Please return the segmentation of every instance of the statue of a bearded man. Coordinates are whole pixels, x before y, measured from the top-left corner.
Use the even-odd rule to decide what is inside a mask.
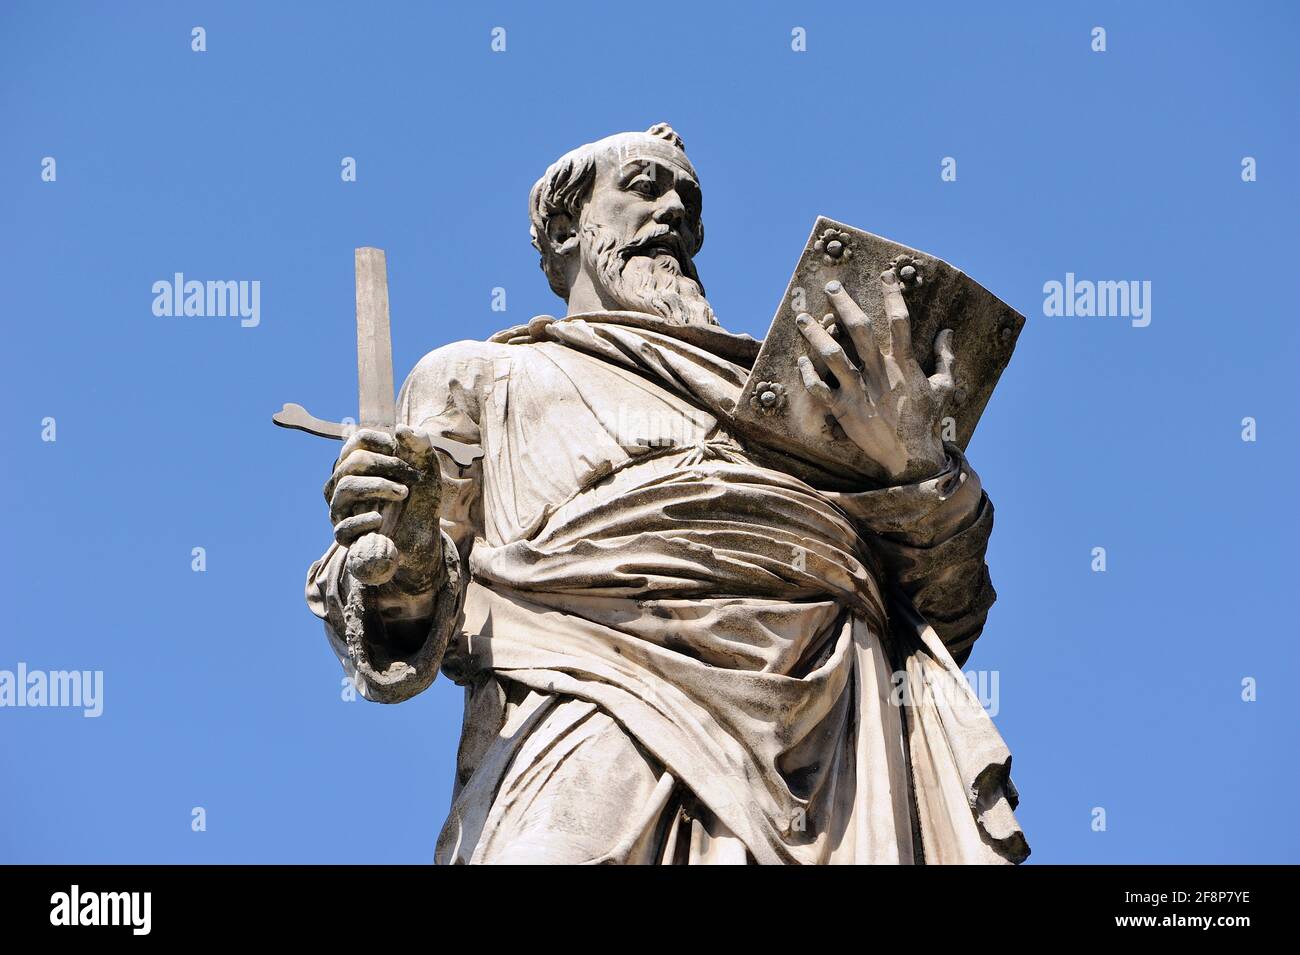
[[[350,676],[369,699],[397,703],[426,689],[440,668],[467,692],[452,807],[435,852],[440,863],[1019,863],[1029,851],[1015,818],[1009,752],[960,673],[995,597],[984,561],[993,507],[959,448],[938,438],[955,357],[941,333],[933,375],[922,374],[906,332],[907,308],[892,271],[881,277],[886,315],[868,314],[834,282],[826,290],[843,334],[802,315],[798,325],[818,362],[800,361],[803,384],[874,464],[872,474],[798,475],[779,451],[735,434],[733,413],[760,343],[720,328],[692,262],[703,242],[700,184],[677,133],[663,124],[579,147],[553,164],[530,192],[531,235],[551,288],[567,303],[567,314],[435,349],[419,362],[399,392],[396,434],[362,428],[348,438],[326,487],[335,541],[308,573],[307,598]],[[379,528],[382,509],[394,510],[398,570],[358,618],[345,612],[359,584],[346,569],[348,545]],[[467,466],[434,445],[448,441],[482,448]],[[890,323],[889,347],[871,330]],[[852,340],[861,368],[840,347]]]

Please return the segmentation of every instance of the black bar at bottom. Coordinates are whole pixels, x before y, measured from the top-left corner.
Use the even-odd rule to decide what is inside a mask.
[[[480,932],[527,930],[524,920],[534,915],[554,927],[590,919],[596,943],[595,921],[632,919],[624,931],[687,915],[692,924],[726,922],[729,932],[764,931],[773,921],[798,931],[801,920],[814,918],[822,930],[847,928],[869,942],[873,924],[924,931],[926,937],[951,931],[975,941],[996,928],[1008,942],[1030,928],[1047,929],[1063,940],[1097,936],[1182,939],[1195,934],[1225,942],[1260,928],[1284,928],[1295,909],[1288,905],[1297,870],[1290,866],[1167,866],[1084,867],[1039,865],[1015,868],[794,869],[685,875],[650,869],[605,872],[522,869],[471,870],[407,867],[189,866],[12,866],[0,868],[0,918],[7,940],[39,933],[52,939],[76,933],[80,942],[137,937],[203,941],[292,938],[296,944],[309,941],[382,943],[390,931],[395,943],[422,929],[436,937],[460,925],[477,925]]]

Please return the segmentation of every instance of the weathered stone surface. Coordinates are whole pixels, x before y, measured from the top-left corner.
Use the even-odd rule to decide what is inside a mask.
[[[984,560],[993,507],[961,450],[1020,329],[1020,318],[953,269],[920,254],[878,279],[898,246],[828,222],[795,275],[810,286],[805,309],[833,312],[835,329],[780,312],[766,346],[721,328],[692,262],[703,241],[699,181],[679,136],[665,125],[581,146],[552,165],[529,195],[532,236],[550,287],[568,304],[564,317],[540,316],[482,342],[460,341],[430,351],[406,379],[389,422],[351,434],[326,486],[334,541],[308,572],[306,595],[342,665],[368,699],[394,704],[425,690],[440,669],[467,691],[455,797],[435,855],[440,863],[967,863],[1020,862],[1029,850],[1015,819],[1009,753],[960,672],[995,597]],[[381,531],[398,553],[393,579],[373,587],[350,570],[350,554]],[[336,437],[333,427],[292,406],[276,417],[284,425]],[[957,441],[943,441],[940,427],[965,374]],[[808,406],[824,416],[792,415],[809,433],[769,427],[784,409]],[[800,466],[788,451],[818,447],[823,467]],[[933,361],[928,350],[941,323],[954,327]],[[924,357],[912,357],[905,332],[914,323]],[[824,414],[840,429],[828,439]]]
[[[1025,318],[953,266],[930,255],[822,216],[818,218],[779,305],[735,414],[743,432],[824,467],[870,472],[871,464],[864,452],[850,441],[802,387],[796,356],[812,354],[794,319],[800,311],[821,319],[832,312],[824,286],[837,280],[868,315],[885,315],[879,275],[893,266],[900,273],[912,326],[911,337],[917,358],[927,376],[935,371],[934,341],[941,329],[952,328],[956,389],[945,411],[954,419],[953,443],[964,450],[1001,374],[1008,363]],[[753,401],[759,394],[758,384],[778,383],[787,403],[775,414]],[[886,327],[874,328],[883,346],[889,344]],[[843,334],[837,336],[851,351],[852,345]],[[860,357],[850,354],[860,367]]]

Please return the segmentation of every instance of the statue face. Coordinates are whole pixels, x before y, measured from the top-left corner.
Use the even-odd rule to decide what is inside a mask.
[[[698,182],[688,171],[665,161],[641,157],[620,161],[619,152],[611,150],[599,158],[593,187],[579,217],[579,236],[583,263],[607,297],[625,309],[648,312],[683,323],[717,324],[704,295],[691,256],[699,241],[697,233],[702,199]]]
[[[684,271],[694,269],[690,257],[698,239],[692,230],[700,212],[700,188],[690,173],[654,159],[635,159],[619,164],[615,153],[608,153],[598,162],[596,179],[582,215],[582,223],[599,226],[618,238],[620,246],[629,256],[667,254],[677,259]]]

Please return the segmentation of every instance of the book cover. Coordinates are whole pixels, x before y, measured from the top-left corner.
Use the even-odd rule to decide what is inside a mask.
[[[964,450],[1013,350],[1025,318],[958,269],[936,257],[822,216],[818,218],[786,289],[737,406],[735,420],[741,432],[770,447],[830,470],[872,471],[871,464],[805,390],[797,364],[799,355],[809,355],[818,365],[794,319],[805,311],[828,327],[858,367],[863,367],[843,329],[838,328],[824,286],[836,279],[873,321],[873,331],[888,341],[880,274],[892,267],[899,276],[909,311],[914,354],[927,376],[935,371],[934,340],[941,329],[952,328],[956,389],[941,427],[945,437]]]

